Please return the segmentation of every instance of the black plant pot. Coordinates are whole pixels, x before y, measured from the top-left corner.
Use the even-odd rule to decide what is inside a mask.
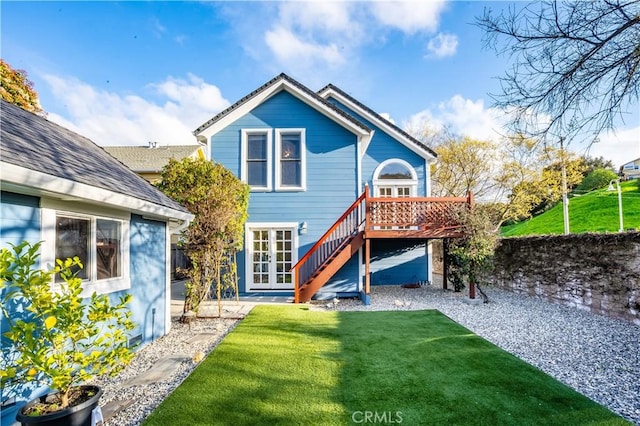
[[[16,420],[20,422],[24,426],[32,425],[55,426],[91,426],[92,415],[92,411],[98,404],[103,391],[99,386],[88,385],[79,387],[86,391],[96,393],[91,398],[77,405],[52,413],[39,416],[30,416],[22,413],[29,407],[39,402],[45,402],[48,395],[45,395],[27,404],[20,410],[16,416]]]

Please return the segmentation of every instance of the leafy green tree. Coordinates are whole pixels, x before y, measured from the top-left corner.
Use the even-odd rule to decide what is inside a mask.
[[[478,204],[469,209],[461,209],[458,213],[460,222],[464,225],[462,229],[464,237],[452,239],[448,242],[446,255],[449,260],[451,277],[455,291],[461,291],[465,286],[465,282],[475,284],[487,302],[487,298],[479,285],[485,282],[488,274],[493,265],[493,258],[499,239],[499,235],[491,217],[492,211],[482,204]]]
[[[613,162],[610,160],[608,160],[601,156],[599,157],[591,157],[586,155],[582,157],[585,166],[584,175],[585,177],[597,169],[603,169],[610,170],[616,172]]]
[[[433,192],[434,196],[464,196],[469,192],[473,192],[475,197],[479,198],[488,197],[492,199],[498,197],[502,189],[494,177],[499,174],[500,161],[496,161],[496,156],[499,155],[498,145],[494,142],[475,139],[466,136],[449,138],[434,149],[438,155],[438,161],[433,172],[433,179],[434,183]]]
[[[33,113],[42,113],[42,109],[39,103],[38,96],[33,87],[33,83],[28,79],[27,72],[23,70],[15,70],[8,65],[4,60],[0,59],[0,98]]]
[[[222,165],[200,159],[185,158],[181,161],[172,160],[163,168],[158,188],[189,210],[196,217],[185,232],[183,244],[192,265],[186,272],[190,279],[186,289],[184,312],[192,311],[197,312],[202,301],[206,299],[213,286],[217,293],[219,314],[221,314],[221,302],[223,287],[235,274],[235,253],[243,247],[244,224],[247,218],[249,187]]]
[[[610,181],[618,178],[618,175],[610,169],[606,169],[600,168],[601,169],[596,169],[586,176],[580,184],[576,188],[576,190],[585,191],[591,191],[608,185]]]
[[[568,187],[573,188],[583,179],[584,161],[574,153],[544,145],[521,135],[506,137],[499,144],[492,141],[482,141],[467,137],[450,137],[435,148],[438,155],[438,164],[431,170],[434,183],[433,195],[438,196],[465,196],[468,191],[473,192],[477,201],[485,205],[486,212],[497,228],[504,222],[519,221],[556,204],[562,198],[562,162],[564,161],[567,174]]]

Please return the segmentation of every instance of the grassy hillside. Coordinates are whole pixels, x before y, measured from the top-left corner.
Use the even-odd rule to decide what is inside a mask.
[[[571,198],[569,204],[570,233],[597,232],[617,232],[619,228],[619,216],[617,191],[608,191],[606,187],[581,196]],[[544,213],[529,220],[513,225],[502,227],[502,236],[509,236],[555,234],[560,234],[564,233],[562,204],[561,203]],[[630,229],[640,229],[640,189],[637,181],[630,181],[621,183],[624,226],[625,230]]]

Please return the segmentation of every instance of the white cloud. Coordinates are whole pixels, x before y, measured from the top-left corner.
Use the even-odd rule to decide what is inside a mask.
[[[275,70],[297,75],[322,74],[344,72],[356,66],[358,59],[367,55],[362,50],[374,45],[385,44],[389,34],[395,31],[411,36],[420,33],[435,34],[440,24],[441,16],[446,8],[446,1],[429,2],[419,1],[371,2],[336,1],[292,1],[288,2],[262,2],[252,3],[240,14],[236,8],[221,8],[232,24],[246,52],[257,61],[268,65]],[[455,53],[455,36],[447,35],[438,46],[442,55]],[[255,12],[255,8],[262,8],[259,14]]]
[[[303,40],[287,28],[279,27],[266,33],[265,38],[266,43],[278,60],[284,63],[289,63],[291,68],[300,69],[305,69],[318,64],[325,64],[334,67],[343,64],[346,60],[336,45],[332,43],[325,45]]]
[[[443,57],[452,56],[456,54],[458,43],[458,39],[455,34],[439,33],[436,36],[430,39],[427,45],[427,49],[430,57],[442,58]]]
[[[582,155],[585,153],[592,157],[602,157],[612,161],[617,170],[621,165],[634,160],[640,157],[640,126],[635,126],[637,127],[621,129],[615,132],[609,132],[599,135],[596,142],[589,145],[592,141],[586,141],[581,144],[569,147]]]
[[[436,105],[412,115],[402,126],[411,134],[420,134],[425,128],[437,131],[447,128],[455,133],[485,140],[499,140],[504,135],[508,133],[505,126],[508,117],[506,112],[492,108],[487,108],[482,100],[474,100],[467,99],[460,95],[456,95],[451,98]],[[616,168],[625,163],[640,157],[640,126],[620,129],[616,132],[601,133],[596,143],[589,145],[592,140],[582,142],[572,141],[567,148],[581,155],[585,154],[594,157],[603,157],[607,160],[611,160]]]
[[[395,120],[393,119],[389,113],[383,112],[384,113],[379,113],[380,116],[388,121],[393,124],[396,124]]]
[[[398,29],[408,34],[413,34],[417,32],[435,32],[439,25],[441,15],[444,10],[446,5],[446,1],[407,1],[399,2],[378,2],[372,3],[372,12],[375,18],[382,24],[386,26]]]
[[[280,69],[284,69],[295,74],[307,74],[309,70],[316,70],[324,68],[335,69],[344,65],[348,62],[348,58],[352,57],[353,49],[361,44],[365,34],[362,28],[361,20],[356,18],[357,12],[353,2],[284,2],[278,4],[278,11],[277,16],[268,29],[264,31],[264,42],[268,50],[273,56]]]
[[[167,28],[163,25],[162,24],[158,18],[154,17],[150,20],[151,31],[156,38],[160,38],[167,32]]]
[[[89,138],[99,145],[144,145],[149,141],[156,141],[162,145],[173,144],[193,144],[196,140],[191,131],[230,104],[222,96],[218,88],[205,82],[197,76],[190,74],[186,80],[169,77],[165,82],[149,85],[148,89],[152,90],[154,95],[164,103],[155,103],[136,95],[122,95],[97,89],[75,78],[67,79],[58,76],[50,75],[44,77],[56,98],[66,105],[68,117],[50,113],[47,118]]]
[[[281,3],[279,10],[279,24],[306,33],[317,33],[321,35],[329,35],[338,32],[342,36],[347,36],[350,38],[358,37],[361,33],[361,24],[353,19],[353,15],[355,11],[353,3],[343,2],[331,2],[320,1],[316,2],[297,2]]]
[[[433,108],[424,110],[410,117],[408,121],[404,124],[405,128],[414,129],[420,129],[427,122],[431,128],[440,129],[447,127],[454,132],[480,139],[496,139],[500,137],[504,114],[494,108],[485,108],[484,101],[480,99],[475,101],[467,99],[460,95],[455,95],[448,100],[440,103]]]

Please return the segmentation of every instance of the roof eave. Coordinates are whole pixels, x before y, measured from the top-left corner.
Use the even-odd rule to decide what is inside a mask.
[[[3,190],[35,196],[43,196],[65,200],[74,200],[85,203],[111,207],[167,221],[174,220],[182,222],[189,222],[194,218],[193,214],[170,207],[106,189],[50,175],[10,163],[0,162],[2,166],[2,179],[0,185]]]
[[[281,91],[285,90],[303,102],[358,136],[365,136],[371,133],[371,129],[338,109],[316,94],[288,76],[282,74],[246,96],[199,127],[194,132],[195,136],[209,138],[243,115],[249,112],[262,103]]]
[[[322,89],[317,93],[326,100],[329,97],[333,97],[348,107],[372,122],[394,138],[399,142],[429,161],[434,161],[437,157],[436,152],[404,131],[394,124],[390,122],[335,86],[329,84]]]

